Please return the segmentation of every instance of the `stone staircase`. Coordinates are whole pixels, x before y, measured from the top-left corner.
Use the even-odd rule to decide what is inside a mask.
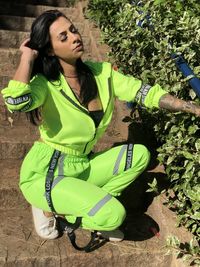
[[[33,143],[38,137],[38,130],[27,121],[25,114],[16,113],[10,114],[5,107],[2,97],[0,95],[0,168],[1,172],[0,185],[0,266],[11,267],[44,267],[62,266],[99,267],[103,266],[152,267],[180,267],[184,266],[182,262],[175,260],[173,255],[165,255],[165,250],[163,247],[165,243],[165,238],[169,233],[177,234],[174,224],[175,220],[174,215],[165,207],[161,204],[164,200],[162,196],[153,201],[153,203],[148,210],[148,215],[139,215],[134,217],[132,222],[127,222],[126,227],[131,228],[125,241],[117,244],[113,243],[108,243],[97,250],[88,254],[74,250],[65,236],[53,241],[45,241],[39,238],[34,231],[32,221],[29,204],[24,199],[18,187],[19,171],[22,160]],[[59,9],[69,17],[78,28],[83,37],[86,50],[84,59],[93,59],[99,61],[105,59],[105,52],[109,49],[104,45],[100,44],[99,30],[83,16],[83,10],[86,5],[86,1],[79,1],[75,7],[69,7],[66,0],[18,0],[14,1],[10,0],[0,0],[0,89],[4,88],[12,77],[17,66],[20,54],[18,50],[20,43],[29,36],[29,32],[31,24],[35,17],[44,11],[50,9]],[[97,146],[95,150],[101,150],[111,146],[113,143],[122,142],[127,139],[128,133],[128,127],[121,119],[128,114],[126,107],[123,103],[117,103],[117,106],[112,123],[105,136]],[[160,229],[160,236],[145,226],[150,235],[146,238],[141,238],[136,235],[136,229],[152,217],[156,221]],[[129,209],[134,208],[134,193],[139,190],[133,188],[133,191],[128,190],[122,200],[132,202]],[[89,237],[89,231],[78,230],[78,239],[84,244]],[[188,236],[183,229],[178,235],[184,235],[187,240]],[[156,169],[151,172],[156,173]]]

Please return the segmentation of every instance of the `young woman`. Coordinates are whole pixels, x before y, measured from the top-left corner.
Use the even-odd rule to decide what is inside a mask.
[[[123,233],[118,229],[122,223],[126,215],[125,209],[116,197],[146,169],[150,156],[148,151],[143,145],[135,144],[122,145],[96,154],[91,153],[93,147],[97,141],[103,134],[110,122],[114,107],[114,101],[116,97],[125,101],[135,101],[149,108],[164,108],[174,111],[183,111],[192,113],[200,116],[200,108],[190,103],[177,99],[170,95],[157,84],[151,87],[132,77],[127,77],[113,70],[111,64],[105,62],[101,63],[87,62],[83,63],[81,59],[84,49],[81,37],[78,31],[65,15],[56,10],[51,10],[42,14],[33,22],[30,39],[23,42],[20,48],[21,58],[19,65],[13,78],[2,92],[6,105],[10,111],[28,112],[33,123],[39,124],[40,138],[33,146],[23,161],[20,177],[20,187],[25,198],[32,206],[33,217],[37,233],[43,238],[52,239],[58,237],[58,232],[56,228],[55,219],[50,212],[54,211],[65,216],[68,221],[73,223],[78,216],[82,218],[81,227],[93,230],[98,230],[101,235],[112,240],[118,241],[123,239]],[[49,176],[53,181],[52,186],[49,181]]]

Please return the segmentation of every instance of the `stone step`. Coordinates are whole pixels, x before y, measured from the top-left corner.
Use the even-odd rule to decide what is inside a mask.
[[[70,5],[70,2],[70,1],[64,0],[7,0],[8,3],[17,4],[31,5],[45,5],[55,7],[66,7]],[[0,0],[0,3],[1,5],[5,3],[5,0]],[[73,3],[73,1],[72,0],[71,3]]]
[[[29,120],[26,115],[27,115],[26,113],[16,112],[12,112],[14,113],[9,112],[6,106],[2,104],[0,104],[0,125],[3,127],[10,127],[12,128],[18,126],[25,127],[30,126]],[[0,100],[3,102],[1,95],[0,96]],[[31,131],[32,133],[32,128]],[[32,127],[34,127],[33,125]]]
[[[36,17],[42,13],[48,10],[55,9],[55,7],[42,5],[32,5],[30,4],[24,5],[24,3],[20,3],[19,1],[13,2],[14,1],[10,2],[7,1],[7,2],[2,5],[1,4],[0,14],[3,15],[15,16],[32,17]],[[56,7],[56,9],[63,13],[70,19],[73,21],[73,20],[77,20],[78,16],[79,18],[79,13],[77,8],[71,7],[66,8],[64,7]]]
[[[0,126],[0,134],[1,138],[0,143],[0,158],[1,160],[8,159],[22,159],[30,148],[32,146],[33,142],[39,138],[38,129],[27,122],[28,123],[24,123],[23,127],[21,126],[16,126],[6,125]]]
[[[65,235],[55,240],[51,240],[45,241],[37,236],[34,229],[30,208],[24,209],[26,210],[8,209],[7,211],[1,210],[0,231],[1,239],[0,248],[1,252],[0,259],[0,265],[5,266],[26,267],[39,266],[43,267],[46,266],[50,267],[61,266],[86,267],[90,266],[107,267],[113,266],[120,267],[124,266],[129,267],[135,266],[140,267],[170,267],[172,262],[172,255],[164,255],[166,250],[158,246],[156,238],[142,242],[126,241],[115,243],[108,242],[104,245],[91,253],[86,253],[75,250],[71,245],[68,239]],[[82,245],[89,241],[90,235],[89,231],[79,229],[76,233],[79,244]]]
[[[0,92],[1,90],[1,89],[5,88],[12,77],[13,76],[7,75],[9,76],[0,76]],[[0,93],[0,106],[2,103],[2,98]]]
[[[23,127],[19,126],[15,126],[15,122],[14,125],[10,125],[4,126],[6,125],[0,125],[0,130],[1,142],[5,142],[12,141],[23,143],[21,142],[31,142],[35,140],[38,136],[38,132],[37,127],[31,125],[28,121],[24,121],[24,125]]]
[[[11,30],[18,31],[22,31],[29,32],[32,24],[35,19],[34,17],[26,17],[14,16],[4,15],[0,15],[0,29]],[[80,32],[82,35],[84,32],[84,23],[74,20],[73,22]],[[67,12],[66,14],[68,14]]]
[[[18,31],[6,30],[0,30],[0,47],[5,48],[19,48],[22,42],[30,36],[29,32]]]
[[[6,159],[0,161],[1,177],[0,197],[1,207],[2,210],[13,209],[22,209],[22,210],[28,207],[28,203],[27,202],[24,198],[19,188],[19,172],[22,161],[23,160],[9,159],[11,160]]]
[[[12,77],[14,74],[16,70],[17,65],[18,65],[21,53],[19,50],[20,49],[8,48],[0,48],[0,59],[1,57],[0,66],[0,76],[7,76]]]
[[[61,237],[55,240],[43,240],[37,235],[34,229],[30,207],[19,209],[14,208],[5,210],[1,208],[0,233],[1,238],[0,247],[0,266],[30,267],[34,266],[43,267],[47,266],[50,267],[60,266],[87,267],[89,266],[108,267],[114,266],[119,267],[147,267],[187,267],[183,263],[181,259],[177,260],[172,254],[166,255],[165,243],[164,238],[156,237],[149,237],[144,240],[138,240],[135,236],[128,233],[126,239],[122,242],[108,242],[104,244],[99,248],[90,253],[85,253],[74,249],[65,234]],[[82,246],[86,244],[90,238],[90,231],[79,229],[76,232],[78,244]],[[135,233],[141,229],[145,234],[146,229],[137,217],[132,226],[134,229],[136,226]]]
[[[13,113],[9,112],[6,106],[4,105],[0,105],[0,125],[3,127],[12,127],[21,126],[25,127],[28,122],[28,121],[25,114],[21,113]]]
[[[30,17],[22,17],[14,16],[0,15],[0,28],[3,29],[13,30],[20,31],[30,31],[31,26],[33,21],[34,21],[34,18]]]
[[[0,141],[0,160],[5,159],[20,159],[24,158],[24,157],[31,147],[33,143],[33,141],[25,142],[24,141],[20,143],[20,142],[9,141],[5,142]]]
[[[0,47],[3,48],[19,48],[22,42],[29,37],[29,32],[6,30],[0,30]],[[84,26],[80,23],[75,23],[75,24],[80,31],[83,41],[85,48],[85,49],[89,51],[89,49],[91,41],[88,37],[82,34],[82,33],[86,32],[84,30]]]

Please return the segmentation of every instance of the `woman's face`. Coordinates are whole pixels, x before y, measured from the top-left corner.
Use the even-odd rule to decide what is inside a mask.
[[[64,17],[59,17],[57,20],[52,23],[49,29],[50,36],[51,40],[52,49],[50,53],[52,55],[57,56],[60,61],[63,61],[67,63],[73,64],[75,63],[77,59],[81,57],[84,51],[83,42],[82,44],[82,39],[78,31],[72,23]]]

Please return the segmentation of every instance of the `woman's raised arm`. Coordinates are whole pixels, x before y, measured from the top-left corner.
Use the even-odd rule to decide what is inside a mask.
[[[14,75],[13,80],[15,80],[26,83],[29,83],[33,66],[34,61],[37,57],[38,56],[38,52],[37,51],[32,49],[27,46],[29,41],[29,39],[27,39],[21,44],[20,49],[21,53],[22,53],[18,67]]]

